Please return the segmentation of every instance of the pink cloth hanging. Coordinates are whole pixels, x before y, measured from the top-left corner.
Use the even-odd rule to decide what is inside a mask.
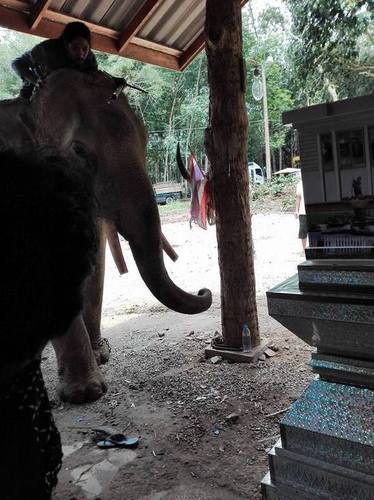
[[[190,226],[192,226],[192,222],[194,222],[204,229],[207,229],[207,209],[209,197],[208,188],[208,181],[198,164],[196,159],[193,153],[190,153],[188,161],[188,170],[190,175],[191,187],[191,193]]]

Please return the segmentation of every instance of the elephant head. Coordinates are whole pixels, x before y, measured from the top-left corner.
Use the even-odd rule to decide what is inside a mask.
[[[163,260],[161,228],[158,211],[151,183],[146,172],[146,155],[147,133],[143,124],[131,109],[125,96],[121,95],[117,101],[108,100],[113,92],[113,83],[107,75],[97,72],[87,74],[65,69],[50,74],[44,87],[40,89],[31,102],[28,111],[29,119],[34,125],[33,133],[37,143],[56,147],[68,154],[76,154],[76,145],[84,149],[97,165],[95,177],[95,191],[99,206],[100,216],[111,221],[117,231],[128,241],[140,273],[145,283],[157,299],[167,307],[178,312],[192,314],[202,312],[210,307],[212,299],[210,290],[204,289],[200,290],[197,295],[187,293],[174,284],[166,271]]]

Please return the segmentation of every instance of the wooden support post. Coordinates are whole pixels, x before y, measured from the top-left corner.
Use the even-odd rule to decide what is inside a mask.
[[[221,315],[223,340],[226,346],[234,348],[241,347],[242,341],[241,335],[243,323],[249,323],[253,347],[260,345],[257,311],[250,210],[249,201],[249,183],[247,161],[247,143],[248,123],[245,102],[245,74],[242,53],[241,12],[241,0],[206,0],[206,49],[208,60],[208,76],[210,88],[210,122],[205,135],[206,149],[211,165],[211,194],[214,199],[217,221],[217,237],[221,283]]]

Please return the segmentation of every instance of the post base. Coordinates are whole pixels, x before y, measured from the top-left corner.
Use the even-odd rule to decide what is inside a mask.
[[[224,359],[239,363],[257,363],[259,356],[261,356],[268,347],[268,342],[263,340],[260,344],[252,349],[248,352],[237,351],[228,349],[222,350],[211,347],[205,348],[205,356],[207,359],[211,358],[215,356],[220,356]]]

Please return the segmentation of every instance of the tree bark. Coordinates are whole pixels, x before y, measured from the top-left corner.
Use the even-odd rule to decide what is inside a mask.
[[[176,91],[173,98],[172,104],[169,115],[168,132],[168,139],[172,134],[174,126],[174,115],[177,98],[177,91]],[[164,183],[168,181],[170,177],[169,153],[169,146],[167,142],[166,147],[164,163],[164,173],[163,177]]]
[[[186,142],[185,153],[185,165],[188,165],[188,160],[191,149],[190,139],[192,134],[194,118],[191,114],[188,124],[188,129]],[[203,58],[200,58],[199,66],[198,71],[195,87],[194,98],[198,97],[200,90],[200,83],[202,66],[203,62]],[[183,183],[186,195],[188,191],[188,181],[184,179]]]
[[[271,153],[272,163],[271,168],[272,166],[272,173],[276,171],[277,170],[276,167],[276,162],[275,153],[273,149],[271,149]]]
[[[210,192],[214,199],[217,223],[217,236],[221,285],[221,316],[223,340],[228,347],[237,348],[242,346],[242,328],[244,323],[248,323],[251,333],[252,346],[260,344],[257,311],[250,210],[249,201],[249,180],[247,162],[247,141],[248,123],[245,102],[245,72],[242,54],[241,9],[240,0],[207,0],[206,9],[206,51],[208,59],[208,76],[210,91],[209,125],[205,133],[205,145],[211,166],[210,179],[211,177]]]
[[[190,149],[191,149],[190,145],[190,141],[192,133],[194,118],[191,114],[187,128],[188,129],[186,142],[185,159],[185,164],[187,164]],[[200,84],[201,72],[203,60],[203,58],[201,58],[199,64],[198,72],[196,80],[194,97],[197,98],[199,94],[200,90]]]

